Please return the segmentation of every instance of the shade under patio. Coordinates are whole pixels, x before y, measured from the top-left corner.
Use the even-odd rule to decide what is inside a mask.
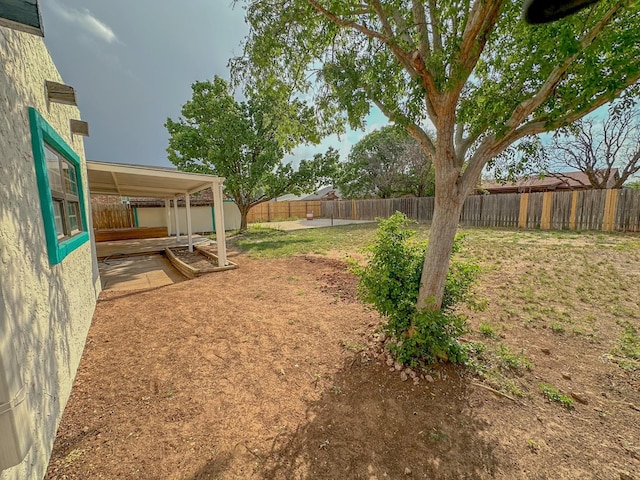
[[[92,161],[86,161],[90,194],[95,195],[99,194],[159,198],[164,198],[168,224],[170,224],[170,200],[174,201],[177,239],[179,239],[179,231],[177,201],[178,197],[184,196],[187,210],[187,233],[189,241],[189,250],[193,252],[190,201],[190,195],[212,187],[214,203],[216,236],[219,264],[223,266],[227,264],[225,235],[224,228],[223,196],[222,189],[224,178],[211,175],[182,172],[172,168]]]

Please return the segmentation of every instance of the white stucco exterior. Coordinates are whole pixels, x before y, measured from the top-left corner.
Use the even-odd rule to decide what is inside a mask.
[[[22,463],[0,472],[0,480],[41,479],[45,474],[55,435],[81,357],[100,287],[98,269],[91,241],[84,243],[57,265],[49,265],[32,149],[28,108],[34,107],[77,154],[82,162],[82,179],[88,204],[84,149],[82,137],[70,135],[69,119],[81,119],[78,107],[48,102],[45,95],[45,80],[63,82],[41,38],[34,35],[0,27],[0,361],[0,368],[15,371],[11,381],[22,383],[26,392],[25,402],[32,429],[33,443]],[[8,441],[7,432],[0,431],[0,442]],[[90,216],[90,205],[86,205],[86,212]]]

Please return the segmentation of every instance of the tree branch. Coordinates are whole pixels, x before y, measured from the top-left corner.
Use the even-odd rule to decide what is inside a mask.
[[[317,0],[307,0],[314,9],[331,21],[338,25],[356,30],[368,37],[377,39],[385,44],[389,44],[389,39],[379,32],[372,30],[367,27],[356,22],[344,19],[323,7]]]
[[[434,123],[437,119],[438,115],[434,105],[434,100],[433,96],[437,94],[438,90],[432,72],[426,68],[426,62],[431,61],[431,48],[424,5],[421,0],[412,0],[412,12],[414,19],[414,24],[417,30],[419,38],[418,47],[412,54],[412,58],[420,73],[425,91],[425,102],[429,116]]]
[[[559,180],[564,183],[567,187],[571,187],[569,181],[572,180],[578,182],[581,186],[585,187],[589,186],[580,179],[579,178],[569,177],[568,175],[561,173],[548,173],[548,175]],[[590,180],[590,184],[597,188],[603,188],[596,185]],[[588,179],[590,174],[587,174]]]
[[[375,39],[388,46],[393,53],[410,76],[415,79],[422,79],[427,91],[436,92],[435,84],[431,75],[424,67],[424,62],[420,61],[416,62],[415,54],[404,51],[394,40],[393,32],[389,24],[385,13],[380,6],[380,13],[376,12],[386,32],[385,22],[389,29],[388,36],[353,21],[347,20],[333,13],[325,8],[316,0],[307,0],[317,11],[331,21],[338,25],[358,31],[366,36],[370,38]],[[432,99],[427,95],[427,109],[435,115]],[[371,1],[380,4],[376,0]]]
[[[419,43],[419,52],[424,61],[428,61],[431,56],[431,50],[428,33],[426,17],[423,1],[419,0],[412,0],[412,12],[414,19],[414,24],[417,28]]]
[[[439,19],[436,14],[437,10],[436,1],[434,0],[428,0],[429,6],[429,13],[431,22],[433,42],[432,40],[434,52],[438,52],[442,51],[443,46],[441,32],[439,23]]]
[[[640,72],[633,77],[627,80],[625,85],[612,92],[605,92],[586,108],[569,113],[553,120],[549,117],[542,117],[531,121],[513,130],[508,136],[513,137],[515,141],[526,136],[539,134],[547,131],[551,131],[566,125],[573,123],[588,114],[607,103],[621,94],[628,86],[633,84],[640,80]]]
[[[511,144],[504,141],[504,137],[499,142],[494,134],[484,138],[481,143],[467,163],[466,167],[462,174],[462,190],[465,194],[469,194],[476,185],[480,177],[483,168],[490,159],[505,150]]]
[[[435,155],[435,146],[430,138],[424,130],[403,115],[395,113],[388,109],[383,103],[376,99],[371,99],[375,104],[383,113],[388,118],[395,123],[405,125],[408,131],[420,144],[427,154],[433,158]]]
[[[636,83],[640,78],[640,72],[635,76],[628,79],[625,85],[612,92],[605,92],[586,108],[573,112],[554,120],[544,117],[528,123],[510,131],[498,140],[494,134],[486,136],[467,164],[463,174],[463,190],[470,193],[488,160],[504,151],[510,145],[522,138],[553,130],[576,121],[615,98],[630,85]]]
[[[463,137],[464,129],[464,123],[457,123],[455,127],[455,152],[457,158],[464,158],[465,151],[463,151],[464,141]]]
[[[580,42],[580,49],[572,55],[565,58],[561,65],[555,67],[535,95],[521,102],[514,110],[506,125],[513,128],[517,128],[530,114],[546,101],[563,78],[569,68],[591,44],[604,29],[622,6],[623,2],[618,2],[611,7],[594,27],[584,36]]]
[[[435,156],[435,146],[430,138],[423,129],[416,125],[412,123],[406,127],[407,129],[412,136],[418,141],[423,149],[430,155],[432,160]]]
[[[379,0],[369,0],[376,13],[382,24],[383,29],[385,33],[389,39],[394,39],[394,33],[392,27],[384,10],[381,5]]]
[[[407,45],[413,45],[414,43],[409,34],[409,28],[398,10],[394,8],[393,13],[393,17],[395,22],[397,26],[398,34]]]
[[[495,27],[503,2],[503,0],[476,0],[471,10],[463,32],[458,63],[463,70],[465,74],[459,81],[459,88],[462,88],[481,55],[483,51],[489,36]]]

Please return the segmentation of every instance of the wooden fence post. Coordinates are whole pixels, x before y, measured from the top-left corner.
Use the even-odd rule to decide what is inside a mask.
[[[519,215],[518,228],[527,228],[528,208],[529,193],[522,193],[520,199],[520,204]]]
[[[602,231],[612,231],[614,228],[616,207],[617,203],[618,190],[612,190],[607,190],[605,198],[604,215],[603,214]]]
[[[356,210],[356,200],[354,199],[352,199],[352,206],[352,220],[356,220],[357,219]]]
[[[573,190],[572,195],[572,199],[570,215],[569,224],[569,229],[571,230],[575,230],[576,228],[577,213],[578,191]]]
[[[551,229],[551,217],[553,201],[553,192],[544,192],[543,195],[542,213],[541,218],[541,229]]]

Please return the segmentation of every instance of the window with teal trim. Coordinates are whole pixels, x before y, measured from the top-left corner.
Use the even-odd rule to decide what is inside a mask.
[[[30,108],[29,112],[34,160],[49,260],[50,264],[58,264],[70,253],[89,239],[85,207],[85,196],[82,185],[80,158],[35,109]]]

